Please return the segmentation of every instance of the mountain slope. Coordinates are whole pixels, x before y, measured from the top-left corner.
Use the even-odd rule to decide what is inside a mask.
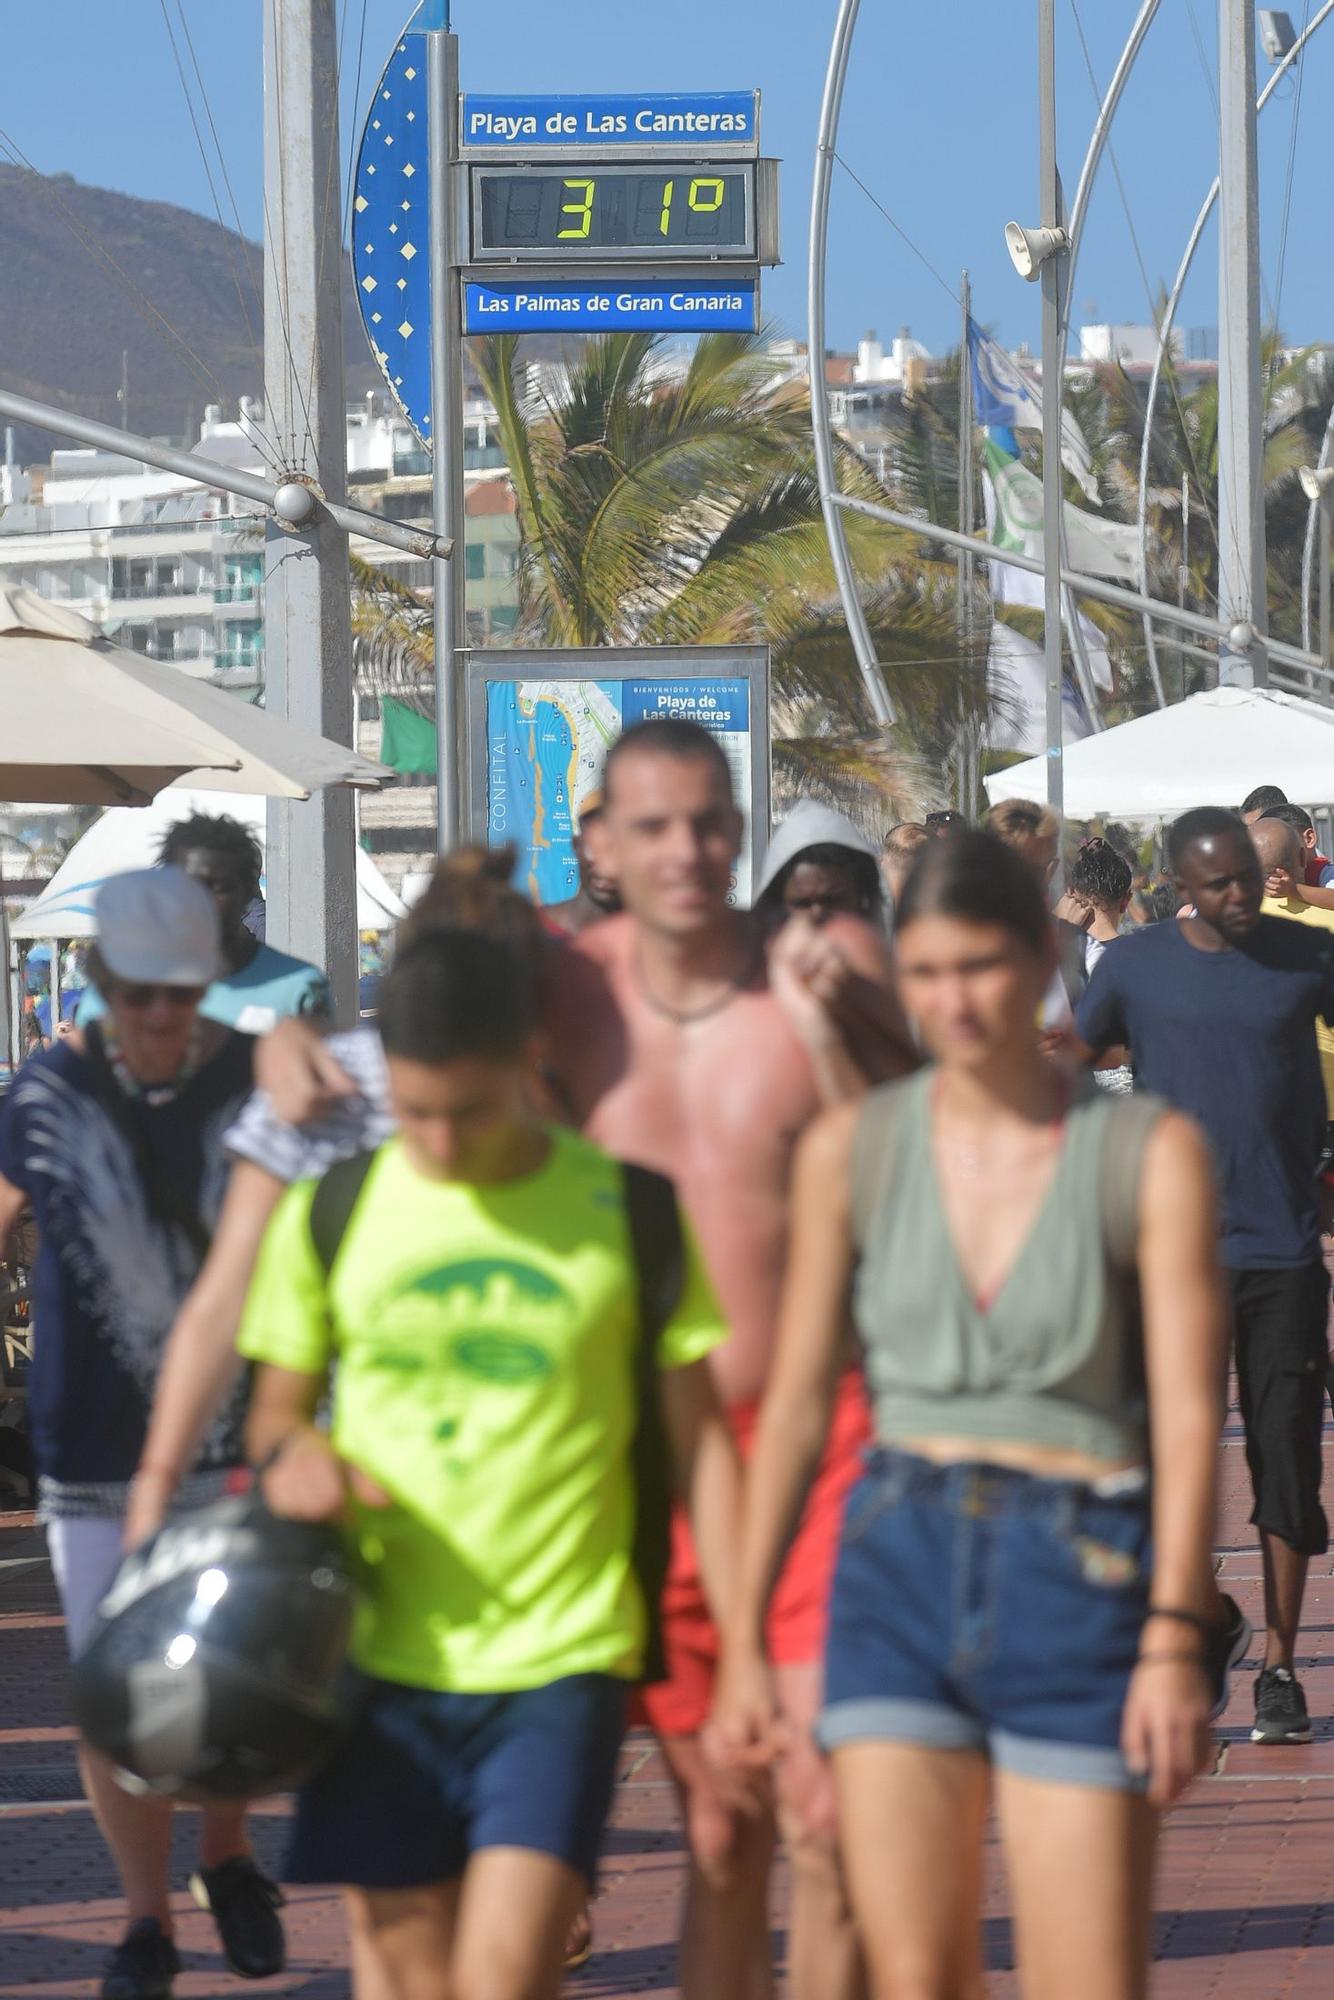
[[[0,164],[0,385],[119,426],[122,351],[128,352],[128,427],[142,434],[195,438],[206,403],[221,402],[232,415],[239,395],[261,393],[262,382],[262,254],[259,246],[190,211],[76,183],[68,174],[45,177]],[[349,268],[345,273],[344,318],[348,394],[355,397],[381,382],[361,330]],[[51,435],[23,429],[19,441],[21,458],[44,457]]]

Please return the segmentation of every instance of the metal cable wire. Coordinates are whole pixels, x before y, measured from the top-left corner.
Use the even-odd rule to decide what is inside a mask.
[[[845,159],[835,149],[833,157],[918,260],[942,288],[956,305],[961,303],[959,295],[905,230],[889,212]]]
[[[231,234],[223,219],[220,199],[187,80],[185,69],[167,8],[167,0],[159,0],[164,25],[213,206],[216,220],[227,241],[227,261],[251,348],[259,346],[231,242]],[[273,469],[277,470],[277,454],[259,428],[255,426],[257,447]]]
[[[1300,60],[1295,66],[1297,71],[1292,119],[1289,142],[1277,257],[1273,320],[1276,337],[1279,331],[1279,319],[1284,282],[1287,249],[1295,175],[1295,167],[1306,63]],[[1304,36],[1309,26],[1312,0],[1305,0],[1301,32]],[[1270,373],[1277,366],[1277,345]]]
[[[212,370],[102,244],[86,230],[75,213],[7,131],[0,126],[0,150],[11,163],[32,175],[39,188],[61,213],[76,236],[95,259],[101,262],[122,287],[134,308],[159,335],[165,335],[175,346],[206,389],[211,389],[224,403],[228,392]]]
[[[263,285],[262,269],[256,272],[251,257],[252,245],[246,233],[228,170],[225,156],[212,111],[206,83],[183,8],[183,0],[176,0],[183,36],[197,82],[205,116],[217,155],[223,184],[235,223],[236,234],[245,260],[246,272],[255,296],[262,301]]]

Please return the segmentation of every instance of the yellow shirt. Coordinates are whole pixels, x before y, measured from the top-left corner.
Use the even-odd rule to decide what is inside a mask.
[[[360,1510],[357,1532],[366,1573],[366,1606],[352,1656],[368,1674],[411,1686],[471,1693],[508,1692],[588,1671],[638,1677],[647,1621],[632,1562],[634,1500],[631,1446],[637,1418],[635,1355],[639,1337],[636,1279],[619,1166],[581,1136],[555,1129],[547,1161],[533,1175],[486,1187],[423,1178],[395,1138],[378,1151],[327,1282],[309,1233],[314,1181],[295,1184],[281,1201],[266,1235],[239,1337],[242,1354],[287,1369],[320,1374],[336,1359],[332,1435],[338,1450],[393,1496],[388,1510]],[[726,1335],[720,1311],[687,1228],[683,1293],[658,1347],[665,1369],[700,1359]]]
[[[1315,906],[1298,898],[1282,900],[1266,897],[1261,904],[1262,914],[1307,924],[1314,927],[1334,931],[1334,911]],[[1334,1121],[1334,1030],[1327,1026],[1322,1018],[1316,1018],[1316,1036],[1327,1101],[1327,1117]]]

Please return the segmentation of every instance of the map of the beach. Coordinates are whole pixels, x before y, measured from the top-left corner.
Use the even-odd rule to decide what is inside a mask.
[[[513,842],[520,852],[516,881],[536,901],[546,905],[571,898],[578,890],[578,870],[571,842],[579,806],[585,796],[598,787],[607,748],[622,727],[622,682],[534,680],[487,683],[488,784],[488,836],[491,843]]]
[[[735,800],[747,819],[751,809],[750,688],[740,677],[672,679],[665,677],[604,681],[541,679],[487,682],[487,839],[492,846],[512,842],[518,850],[514,881],[539,905],[564,901],[576,894],[580,880],[573,842],[579,808],[590,792],[600,789],[605,755],[616,735],[635,724],[674,718],[690,720],[714,734],[731,768]],[[749,843],[737,861],[728,900],[747,906],[752,891]]]

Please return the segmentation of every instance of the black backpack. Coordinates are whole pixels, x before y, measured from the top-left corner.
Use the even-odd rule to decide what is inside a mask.
[[[643,1678],[648,1683],[666,1677],[661,1625],[661,1598],[670,1559],[670,1520],[674,1489],[670,1450],[661,1405],[657,1350],[659,1338],[677,1309],[684,1285],[684,1238],[674,1185],[668,1179],[640,1166],[621,1163],[626,1209],[637,1283],[639,1337],[635,1354],[636,1426],[631,1452],[636,1496],[633,1560],[649,1617]],[[310,1237],[324,1273],[331,1273],[376,1153],[363,1150],[334,1165],[321,1177],[310,1210]]]

